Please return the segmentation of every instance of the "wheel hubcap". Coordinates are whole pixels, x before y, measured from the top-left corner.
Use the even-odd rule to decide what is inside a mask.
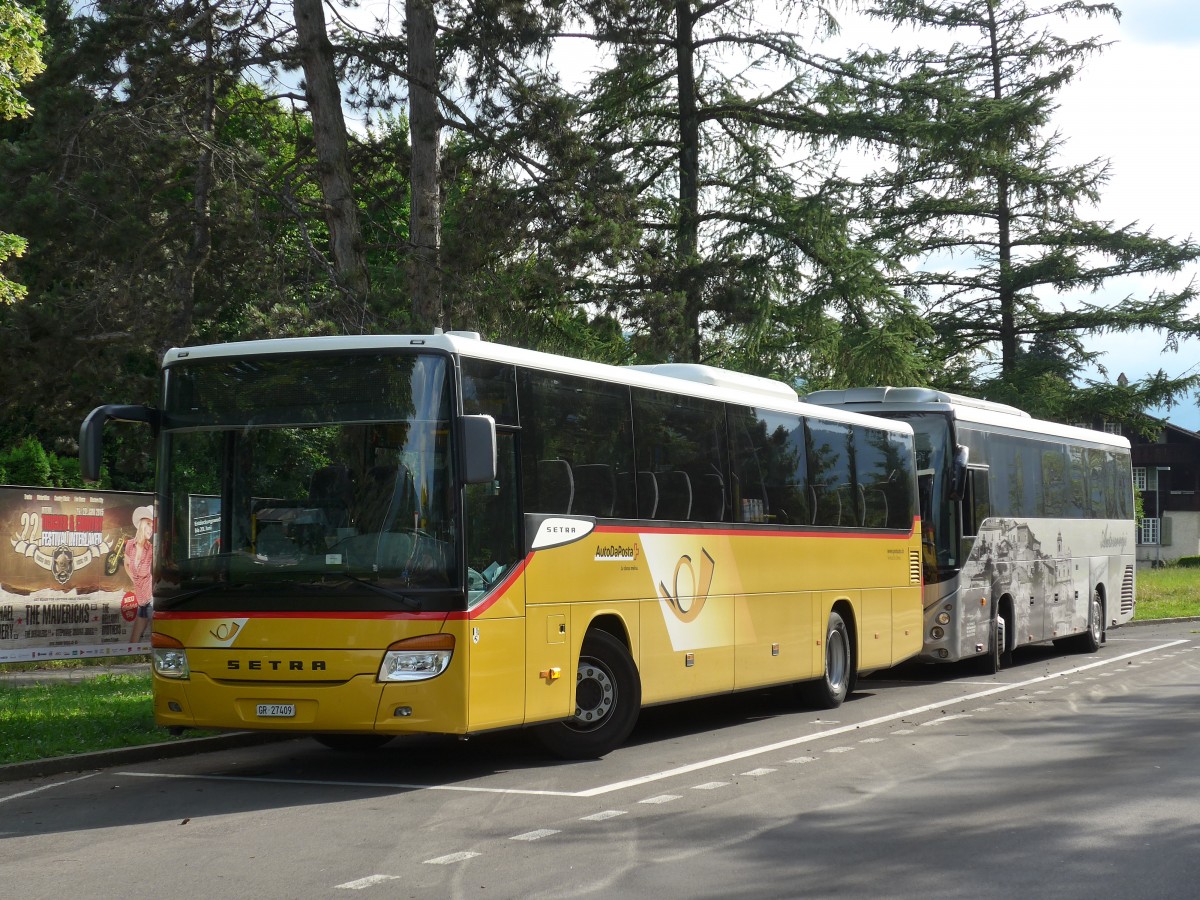
[[[841,631],[832,630],[827,637],[828,648],[827,671],[830,684],[836,691],[841,691],[845,684],[849,666],[849,654],[845,636]]]
[[[576,729],[589,730],[599,726],[607,716],[615,702],[616,696],[616,686],[609,672],[590,659],[581,659],[577,672],[575,716],[571,723]]]

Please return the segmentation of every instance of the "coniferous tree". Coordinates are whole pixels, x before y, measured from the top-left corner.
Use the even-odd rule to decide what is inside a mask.
[[[1070,39],[1059,34],[1070,20],[1120,16],[1114,4],[1063,0],[1033,4],[1022,0],[876,0],[869,12],[897,24],[933,30],[933,44],[949,38],[949,49],[896,52],[886,61],[890,82],[877,81],[870,94],[877,114],[897,124],[894,166],[869,180],[870,233],[877,246],[903,264],[897,283],[924,304],[935,336],[932,356],[944,361],[939,380],[947,386],[1030,404],[1035,384],[1054,382],[1044,414],[1077,415],[1100,404],[1118,418],[1135,414],[1137,405],[1176,396],[1196,381],[1156,375],[1118,396],[1101,385],[1079,385],[1085,365],[1096,359],[1083,343],[1086,335],[1157,328],[1170,346],[1182,336],[1200,333],[1200,323],[1186,311],[1197,295],[1193,284],[1179,290],[1159,289],[1108,304],[1090,297],[1116,276],[1174,273],[1200,257],[1200,244],[1158,237],[1134,223],[1122,225],[1088,218],[1087,209],[1099,200],[1110,171],[1103,159],[1080,164],[1065,162],[1066,141],[1050,125],[1058,94],[1105,45],[1098,37]],[[860,57],[860,64],[873,67],[879,59]],[[979,365],[995,359],[994,371]]]
[[[911,380],[918,366],[913,337],[922,327],[882,276],[881,259],[855,238],[850,198],[835,175],[838,147],[866,136],[845,86],[828,75],[832,64],[816,49],[837,24],[824,4],[811,2],[779,8],[785,26],[766,26],[757,17],[763,6],[746,0],[720,3],[596,0],[580,4],[579,12],[593,27],[574,36],[596,42],[613,61],[591,83],[584,122],[595,144],[636,190],[643,237],[637,258],[607,278],[610,308],[635,331],[633,344],[644,358],[716,362],[762,372],[803,376],[822,385],[838,381],[836,370],[865,336],[871,342],[885,321],[901,341],[880,341],[856,358],[866,371],[890,380]]]

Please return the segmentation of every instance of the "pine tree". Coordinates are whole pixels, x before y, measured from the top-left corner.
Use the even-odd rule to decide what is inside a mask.
[[[1120,16],[1114,4],[1063,0],[1033,4],[1020,0],[878,0],[869,12],[894,23],[945,32],[950,49],[893,53],[870,96],[875,114],[894,123],[894,166],[869,181],[872,241],[905,266],[896,283],[925,304],[947,386],[982,392],[1004,399],[1030,394],[1031,383],[1052,376],[1060,386],[1072,386],[1093,357],[1083,342],[1089,334],[1158,329],[1170,346],[1181,336],[1200,333],[1200,323],[1186,311],[1197,295],[1194,285],[1104,303],[1085,298],[1119,275],[1174,273],[1200,257],[1200,243],[1156,237],[1151,231],[1087,218],[1087,209],[1099,200],[1109,175],[1108,162],[1066,163],[1066,140],[1050,125],[1059,91],[1080,74],[1085,60],[1105,48],[1100,37],[1069,39],[1055,32],[1072,20]],[[1162,378],[1148,380],[1143,400],[1189,387],[1188,381]],[[996,372],[979,371],[980,360],[997,360]],[[1058,406],[1089,403],[1083,394]],[[863,66],[874,66],[879,59],[859,58]]]
[[[788,5],[784,27],[766,25],[757,18],[761,5],[746,0],[718,3],[598,0],[581,4],[579,11],[593,26],[575,36],[596,42],[613,60],[592,82],[583,122],[595,144],[636,190],[643,238],[637,257],[606,279],[609,309],[635,331],[633,343],[642,358],[714,362],[771,374],[802,375],[817,384],[837,383],[854,336],[877,336],[884,321],[908,339],[877,342],[857,359],[873,374],[909,381],[920,366],[912,351],[921,326],[883,276],[880,258],[855,238],[851,199],[835,174],[838,148],[863,135],[850,91],[828,74],[831,64],[816,48],[837,24],[823,4],[812,2]]]

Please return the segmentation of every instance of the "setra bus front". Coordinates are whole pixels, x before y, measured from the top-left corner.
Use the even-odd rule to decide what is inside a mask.
[[[355,339],[275,341],[171,351],[166,358],[160,407],[100,407],[89,416],[80,435],[85,477],[98,472],[103,424],[109,418],[150,422],[157,432],[158,463],[152,651],[156,722],[170,728],[260,729],[384,737],[410,731],[464,734],[468,729],[468,600],[514,576],[500,564],[469,579],[463,548],[463,487],[495,479],[495,427],[487,417],[457,415],[453,357],[447,349],[413,340],[410,346],[380,346]]]

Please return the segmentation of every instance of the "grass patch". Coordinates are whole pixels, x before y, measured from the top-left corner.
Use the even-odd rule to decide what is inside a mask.
[[[55,682],[25,686],[7,685],[0,678],[0,733],[5,737],[0,743],[0,764],[5,764],[172,740],[166,731],[154,724],[151,694],[151,675],[147,674],[103,674],[91,679],[74,682]],[[196,736],[199,732],[188,732],[189,736]]]
[[[1136,588],[1137,604],[1134,619],[1138,621],[1171,618],[1200,616],[1200,569],[1173,567],[1158,569],[1139,569],[1136,578]]]
[[[0,674],[8,672],[32,672],[50,670],[70,670],[141,663],[149,665],[151,659],[148,654],[130,655],[132,656],[78,658],[55,660],[45,660],[25,662],[0,663]]]

